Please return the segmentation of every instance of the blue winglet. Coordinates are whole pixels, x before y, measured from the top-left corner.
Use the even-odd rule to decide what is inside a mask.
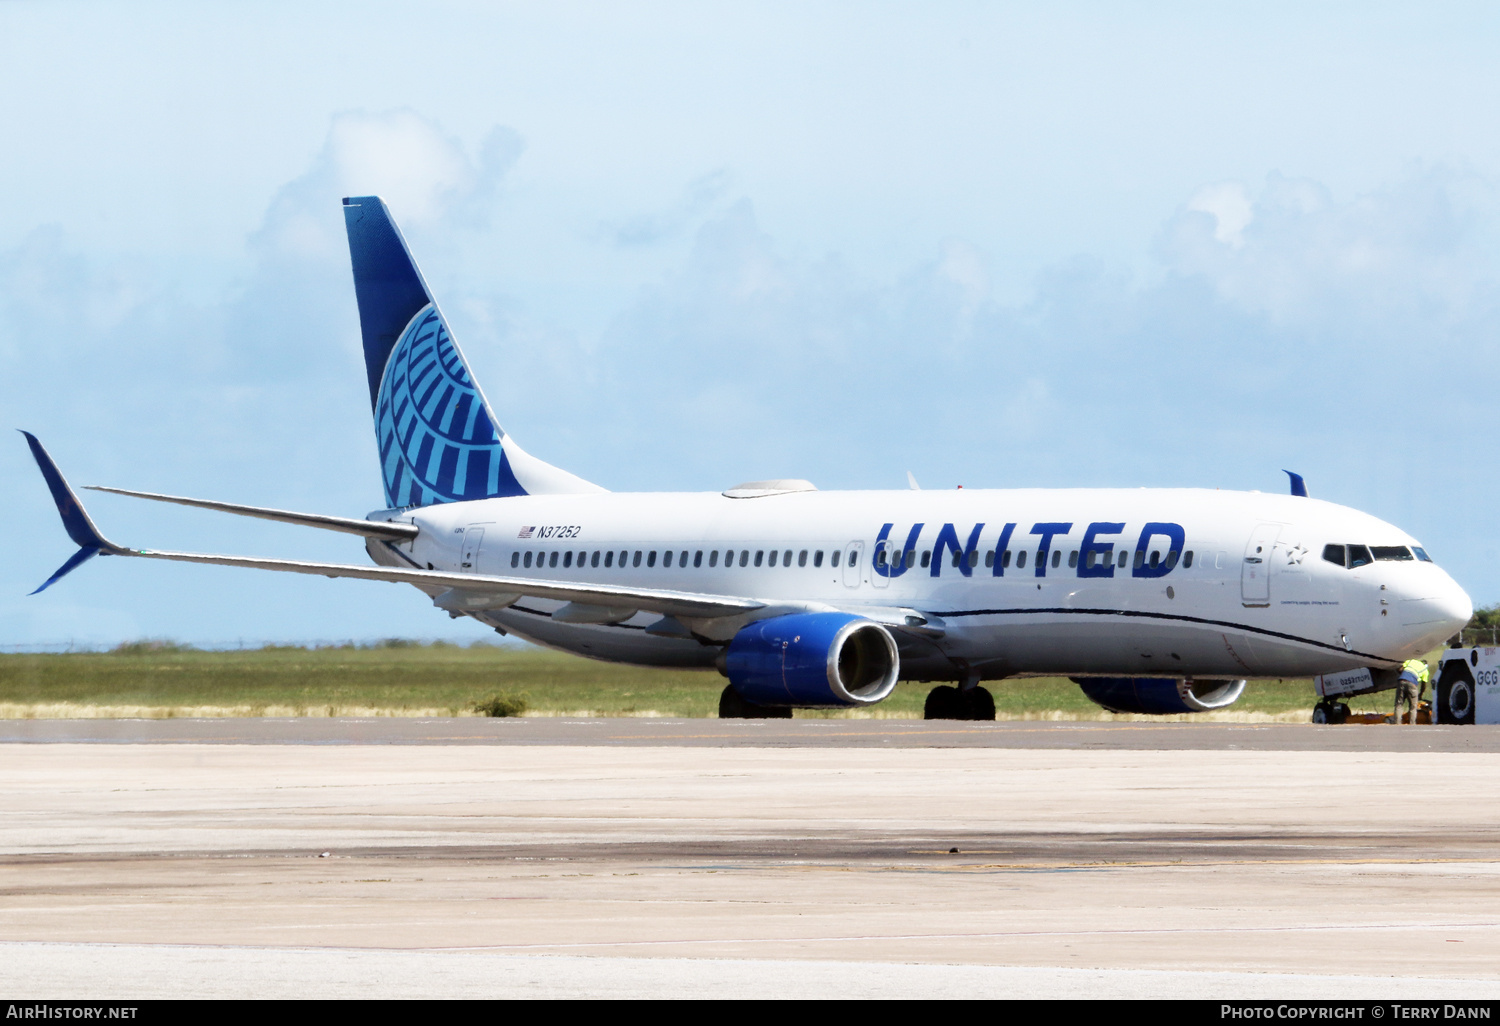
[[[29,594],[34,595],[43,591],[102,550],[96,546],[83,546],[68,560],[43,584]]]
[[[1287,470],[1283,471],[1289,475],[1290,481],[1290,492],[1293,496],[1308,497],[1308,493],[1306,487],[1304,479],[1301,475]]]
[[[96,554],[111,554],[122,550],[102,536],[65,480],[54,462],[35,436],[22,430],[34,457],[51,493],[66,530],[72,540],[81,548],[45,582],[30,594],[36,594],[44,590]]]

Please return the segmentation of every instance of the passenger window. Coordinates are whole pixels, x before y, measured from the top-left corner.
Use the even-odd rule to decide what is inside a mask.
[[[653,567],[656,565],[657,555],[656,551],[653,550],[648,553],[646,567]]]
[[[887,562],[886,557],[886,553],[884,549],[877,549],[875,557],[875,566],[881,568],[885,567]]]
[[[995,550],[990,550],[986,552],[985,559],[985,564],[986,568],[992,568],[995,560]]]
[[[738,565],[743,568],[743,567],[747,566],[749,559],[749,550],[741,550],[740,552]]]
[[[927,568],[930,566],[931,556],[931,550],[924,550],[921,559],[921,564],[922,568]]]
[[[550,554],[549,563],[549,567],[556,568],[559,560],[559,553],[555,551]]]
[[[1145,554],[1144,550],[1137,550],[1135,553],[1133,568],[1138,570],[1144,566],[1145,558]]]
[[[1416,555],[1418,560],[1426,562],[1433,562],[1430,556],[1425,552],[1424,548],[1414,546],[1413,550]]]
[[[779,553],[775,550],[770,551],[769,566],[775,567],[777,564]]]
[[[1061,550],[1054,550],[1052,554],[1051,564],[1054,569],[1058,568],[1061,564],[1062,552]]]
[[[1169,571],[1175,568],[1179,558],[1179,552],[1176,550],[1169,550],[1166,566]]]
[[[799,568],[807,565],[808,558],[809,554],[808,550],[801,550],[798,556],[798,564]]]
[[[840,559],[842,554],[840,550],[835,550],[830,553],[830,566],[834,568],[838,567],[840,563]]]
[[[568,568],[571,566],[572,558],[572,553],[570,551],[564,554],[563,564],[564,568]]]
[[[703,559],[703,554],[702,550],[697,550],[694,555],[693,564],[694,568],[701,568]]]
[[[608,568],[612,567],[614,554],[612,550],[604,554],[604,566]]]
[[[1005,550],[1002,562],[1002,569],[1006,569],[1010,567],[1012,562],[1012,550]],[[1024,566],[1024,560],[1020,565]]]
[[[633,556],[632,567],[638,567],[641,565],[643,552],[640,550],[636,550]]]
[[[763,557],[764,553],[763,550],[757,550],[755,557],[754,564],[757,567],[761,567],[763,562]]]
[[[1409,549],[1404,546],[1374,546],[1371,550],[1375,559],[1382,561],[1411,561],[1413,557]]]
[[[1123,569],[1126,567],[1129,556],[1128,551],[1123,549],[1119,551],[1118,562],[1118,568]]]
[[[629,558],[629,554],[628,550],[622,550],[619,555],[619,564],[623,569],[626,565]],[[639,553],[637,553],[637,566],[639,563]]]
[[[524,568],[531,568],[533,560],[533,552],[527,551],[524,557]]]
[[[968,557],[968,564],[971,569],[975,568],[977,566],[979,557],[977,550],[969,552]]]
[[[673,554],[669,549],[663,553],[663,568],[669,568],[672,566]]]
[[[1095,565],[1097,554],[1094,550],[1090,550],[1085,557],[1085,567],[1088,569],[1093,569]]]
[[[515,569],[519,564],[520,554],[518,551],[512,553],[510,566]]]
[[[1345,546],[1340,544],[1328,544],[1324,546],[1322,554],[1323,560],[1334,564],[1341,567],[1346,566]]]
[[[792,550],[786,550],[783,555],[783,567],[790,567],[792,559]],[[805,563],[805,551],[803,555]]]
[[[1018,569],[1022,569],[1026,566],[1027,554],[1027,550],[1019,550],[1016,556],[1015,564]]]
[[[1184,553],[1183,560],[1183,565],[1184,569],[1189,569],[1192,567],[1194,554],[1192,550],[1189,550]]]
[[[957,569],[961,567],[962,554],[955,550],[952,554],[951,564],[953,568]]]
[[[815,550],[813,557],[813,564],[816,569],[822,566],[824,555],[823,550]]]
[[[709,554],[709,565],[711,569],[717,566],[719,555],[717,550],[711,550]]]
[[[684,550],[680,553],[679,566],[684,568],[687,566],[688,552]]]
[[[1074,569],[1078,567],[1079,552],[1076,550],[1070,552],[1068,563],[1070,569]]]
[[[1367,565],[1373,562],[1369,549],[1364,545],[1347,545],[1348,559],[1347,566],[1351,569]]]

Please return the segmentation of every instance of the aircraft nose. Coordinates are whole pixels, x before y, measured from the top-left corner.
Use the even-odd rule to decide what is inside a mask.
[[[1433,573],[1405,582],[1405,587],[1389,586],[1391,612],[1401,639],[1402,658],[1420,655],[1450,638],[1468,623],[1474,608],[1470,596],[1450,577],[1437,567],[1428,567]]]
[[[1439,583],[1422,588],[1419,594],[1408,597],[1397,603],[1402,626],[1420,628],[1424,635],[1450,637],[1468,623],[1473,613],[1473,603],[1468,594],[1444,572]]]
[[[1436,600],[1442,616],[1447,620],[1449,626],[1448,634],[1456,633],[1472,619],[1474,606],[1470,597],[1453,579],[1447,578],[1446,587]]]

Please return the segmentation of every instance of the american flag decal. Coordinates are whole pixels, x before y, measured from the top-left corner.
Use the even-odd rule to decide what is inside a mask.
[[[523,526],[518,533],[518,539],[528,539],[532,538],[535,528],[532,526]]]

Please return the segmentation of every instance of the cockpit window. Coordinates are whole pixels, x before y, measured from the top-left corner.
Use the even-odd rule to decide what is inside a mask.
[[[1414,546],[1413,550],[1418,560],[1426,562],[1434,562],[1422,547]]]
[[[1385,561],[1409,561],[1414,558],[1410,550],[1405,546],[1375,546],[1371,548],[1375,559]]]
[[[1352,569],[1367,565],[1373,562],[1370,549],[1363,545],[1347,545],[1348,557],[1347,566]]]
[[[1326,561],[1342,567],[1346,565],[1346,561],[1345,546],[1340,544],[1328,544],[1323,548],[1322,558]]]

